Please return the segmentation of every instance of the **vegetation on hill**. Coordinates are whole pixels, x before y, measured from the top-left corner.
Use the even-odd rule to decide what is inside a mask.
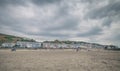
[[[26,38],[15,36],[3,34],[0,33],[0,45],[5,42],[9,42],[16,43],[18,41],[25,41],[32,42],[36,42],[36,41],[32,39]],[[65,41],[57,40],[57,39],[53,41],[43,41],[43,43],[59,43],[63,44],[61,43],[70,44],[76,44],[87,45],[85,46],[90,45],[91,45],[95,47],[100,46],[112,47],[116,48],[114,47],[119,48],[117,46],[113,45],[103,45],[95,43],[92,43],[80,41],[75,41],[63,40]]]
[[[5,42],[13,42],[14,43],[18,41],[26,41],[35,42],[35,40],[31,39],[29,39],[21,37],[14,36],[10,35],[2,34],[0,32],[0,45]]]
[[[72,44],[79,44],[87,46],[91,47],[90,46],[94,48],[96,48],[105,47],[106,46],[107,49],[109,47],[116,49],[114,48],[118,48],[118,46],[114,45],[105,45],[100,44],[96,43],[92,43],[81,41],[73,41],[65,40],[63,41],[59,40],[56,40],[52,41],[44,41],[44,43],[59,43]]]
[[[91,44],[91,43],[80,41],[76,41],[64,40],[65,41],[57,40],[57,39],[53,41],[43,41],[46,43],[61,43],[70,44],[74,43],[72,44],[82,43],[87,44]],[[92,44],[100,45],[101,44],[93,43]]]

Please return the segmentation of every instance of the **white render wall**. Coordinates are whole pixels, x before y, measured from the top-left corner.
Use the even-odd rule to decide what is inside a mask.
[[[18,45],[20,47],[26,48],[24,47],[29,48],[40,48],[41,47],[41,43],[39,42],[23,42],[19,41],[15,44]]]
[[[16,44],[14,43],[4,43],[3,42],[2,47],[9,47],[7,48],[12,47]]]

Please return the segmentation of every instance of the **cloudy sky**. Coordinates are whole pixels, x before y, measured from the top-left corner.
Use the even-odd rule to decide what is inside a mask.
[[[96,43],[107,44],[114,44],[119,45],[120,39],[120,0],[0,0],[0,33],[15,35],[25,37],[32,38],[39,41],[49,40],[53,40],[57,39],[62,40],[70,40],[83,41]]]

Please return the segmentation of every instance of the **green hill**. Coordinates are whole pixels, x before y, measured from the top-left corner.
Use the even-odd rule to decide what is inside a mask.
[[[35,40],[26,38],[16,36],[4,34],[0,33],[0,45],[5,42],[13,42],[14,43],[18,41],[28,41],[35,42]]]

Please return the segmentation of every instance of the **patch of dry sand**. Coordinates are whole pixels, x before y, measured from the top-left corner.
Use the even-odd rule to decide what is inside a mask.
[[[74,50],[69,50],[65,49],[67,50],[17,50],[16,52],[12,52],[9,50],[0,50],[0,71],[120,71],[120,51],[88,51],[81,51],[77,52]]]

